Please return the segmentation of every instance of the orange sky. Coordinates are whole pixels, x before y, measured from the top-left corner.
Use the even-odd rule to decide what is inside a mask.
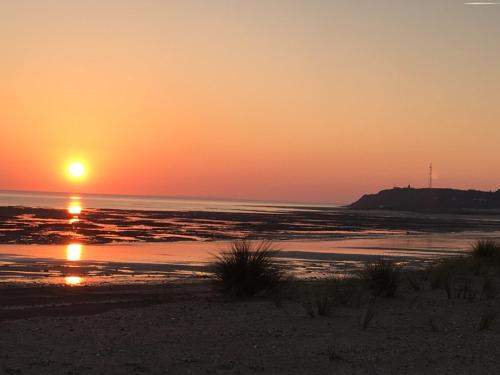
[[[469,6],[460,1],[260,1],[42,1],[8,0],[0,2],[0,141],[0,189],[10,189],[217,197],[347,203],[362,193],[399,185],[426,185],[428,162],[435,164],[435,186],[492,189],[500,188],[500,159],[497,152],[500,135],[500,6]],[[73,159],[83,159],[88,165],[88,177],[82,182],[69,181],[63,168]]]

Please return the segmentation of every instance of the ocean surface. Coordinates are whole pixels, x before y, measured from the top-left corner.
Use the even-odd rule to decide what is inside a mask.
[[[352,213],[331,205],[303,205],[274,202],[256,202],[150,197],[48,193],[0,192],[0,284],[62,284],[75,287],[89,284],[166,282],[180,278],[203,278],[209,275],[209,264],[215,252],[226,249],[234,238],[274,239],[275,245],[281,250],[278,261],[297,277],[316,278],[334,273],[351,272],[365,262],[381,257],[391,258],[410,267],[416,267],[439,258],[464,254],[470,247],[472,242],[481,238],[500,238],[500,218],[496,216],[464,218],[458,215],[435,215],[425,216],[407,213]]]
[[[0,191],[0,206],[20,206],[50,208],[67,208],[72,201],[77,200],[81,202],[85,208],[162,211],[216,211],[220,212],[255,211],[264,211],[289,210],[298,208],[317,207],[335,207],[335,205],[301,204],[295,203],[244,201],[185,198],[178,198],[114,195],[85,194],[75,193],[44,193],[30,192]]]

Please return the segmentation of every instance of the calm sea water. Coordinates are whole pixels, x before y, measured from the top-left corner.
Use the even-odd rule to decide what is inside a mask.
[[[293,203],[225,200],[180,198],[154,197],[111,195],[85,194],[52,193],[19,192],[11,191],[0,191],[0,206],[21,206],[51,208],[66,208],[69,201],[77,199],[81,201],[85,208],[141,210],[192,211],[273,211],[279,210],[294,209],[302,207],[334,207],[334,205],[309,205]]]

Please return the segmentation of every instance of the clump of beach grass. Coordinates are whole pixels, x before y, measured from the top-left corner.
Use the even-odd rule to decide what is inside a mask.
[[[416,292],[421,291],[425,288],[424,287],[426,275],[425,271],[421,270],[409,270],[405,272],[404,273],[404,279],[406,282],[407,287],[411,290]]]
[[[319,293],[308,299],[303,302],[303,306],[305,310],[307,315],[312,318],[319,316],[328,317],[332,316],[336,308],[336,303],[334,298],[324,293]]]
[[[478,299],[494,299],[498,294],[498,268],[500,264],[500,243],[493,240],[478,240],[472,246],[471,252],[468,255],[446,258],[435,264],[427,270],[431,287],[434,289],[442,289],[446,292],[448,299],[452,299],[456,298],[469,300],[471,302]]]
[[[497,284],[498,280],[493,277],[489,275],[484,278],[484,280],[482,286],[481,295],[481,299],[484,299],[489,300],[494,299],[498,296],[499,292]]]
[[[249,297],[268,292],[274,289],[284,281],[285,274],[282,267],[276,263],[275,258],[279,251],[270,241],[255,242],[244,240],[239,240],[232,243],[229,249],[223,249],[215,256],[215,260],[212,264],[214,279],[218,285],[222,288],[223,292],[234,297]]]
[[[360,307],[365,302],[365,294],[363,282],[358,278],[351,275],[345,277],[331,276],[326,282],[326,288],[327,292],[334,300],[337,305],[349,305],[355,307]]]
[[[366,264],[363,269],[356,274],[375,297],[391,297],[395,296],[396,292],[400,285],[401,281],[401,267],[391,260],[381,258],[374,262]]]
[[[472,251],[471,253],[473,257],[481,259],[485,259],[500,258],[500,243],[494,240],[480,240],[475,242],[472,246]]]
[[[448,299],[466,299],[471,302],[477,299],[481,294],[481,287],[484,283],[486,271],[481,262],[473,257],[455,257],[443,260],[432,267],[429,271],[430,284],[433,289],[443,289],[446,293]]]

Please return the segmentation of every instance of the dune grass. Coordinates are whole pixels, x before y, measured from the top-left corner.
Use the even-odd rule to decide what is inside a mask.
[[[487,240],[476,241],[472,246],[472,251],[466,255],[443,259],[423,269],[405,269],[394,261],[382,258],[367,264],[359,271],[343,277],[336,275],[318,282],[308,283],[310,287],[302,288],[298,284],[286,282],[289,278],[275,259],[279,252],[271,242],[254,242],[241,240],[233,242],[228,249],[220,250],[212,264],[214,279],[224,293],[233,297],[249,297],[261,295],[275,296],[277,307],[282,306],[285,298],[293,300],[301,299],[307,314],[312,317],[321,316],[331,316],[338,305],[357,307],[367,304],[371,297],[394,297],[399,290],[422,291],[430,287],[445,291],[448,299],[489,300],[496,298],[500,293],[500,285],[498,274],[500,267],[500,246],[498,242]],[[284,287],[291,290],[283,291]]]
[[[500,259],[500,245],[497,241],[491,240],[479,240],[473,244],[471,253],[474,258],[485,259],[491,259],[493,258]]]
[[[358,272],[357,275],[360,279],[375,297],[394,297],[401,283],[401,267],[391,260],[381,258],[374,262],[366,264],[363,269]]]
[[[480,240],[475,242],[472,246],[471,252],[467,255],[445,259],[435,264],[426,270],[432,289],[442,289],[446,292],[448,299],[466,299],[472,302],[477,299],[494,299],[498,294],[498,272],[500,264],[500,246],[498,242],[490,240]]]
[[[268,292],[274,289],[284,281],[285,275],[284,270],[275,261],[275,257],[279,252],[270,241],[254,242],[243,240],[233,242],[228,250],[220,250],[212,264],[214,275],[214,279],[226,294],[235,297],[249,297]]]
[[[319,316],[328,317],[332,316],[335,311],[337,304],[334,297],[323,291],[319,291],[321,292],[315,293],[304,300],[302,304],[305,310],[307,315],[312,318]]]

